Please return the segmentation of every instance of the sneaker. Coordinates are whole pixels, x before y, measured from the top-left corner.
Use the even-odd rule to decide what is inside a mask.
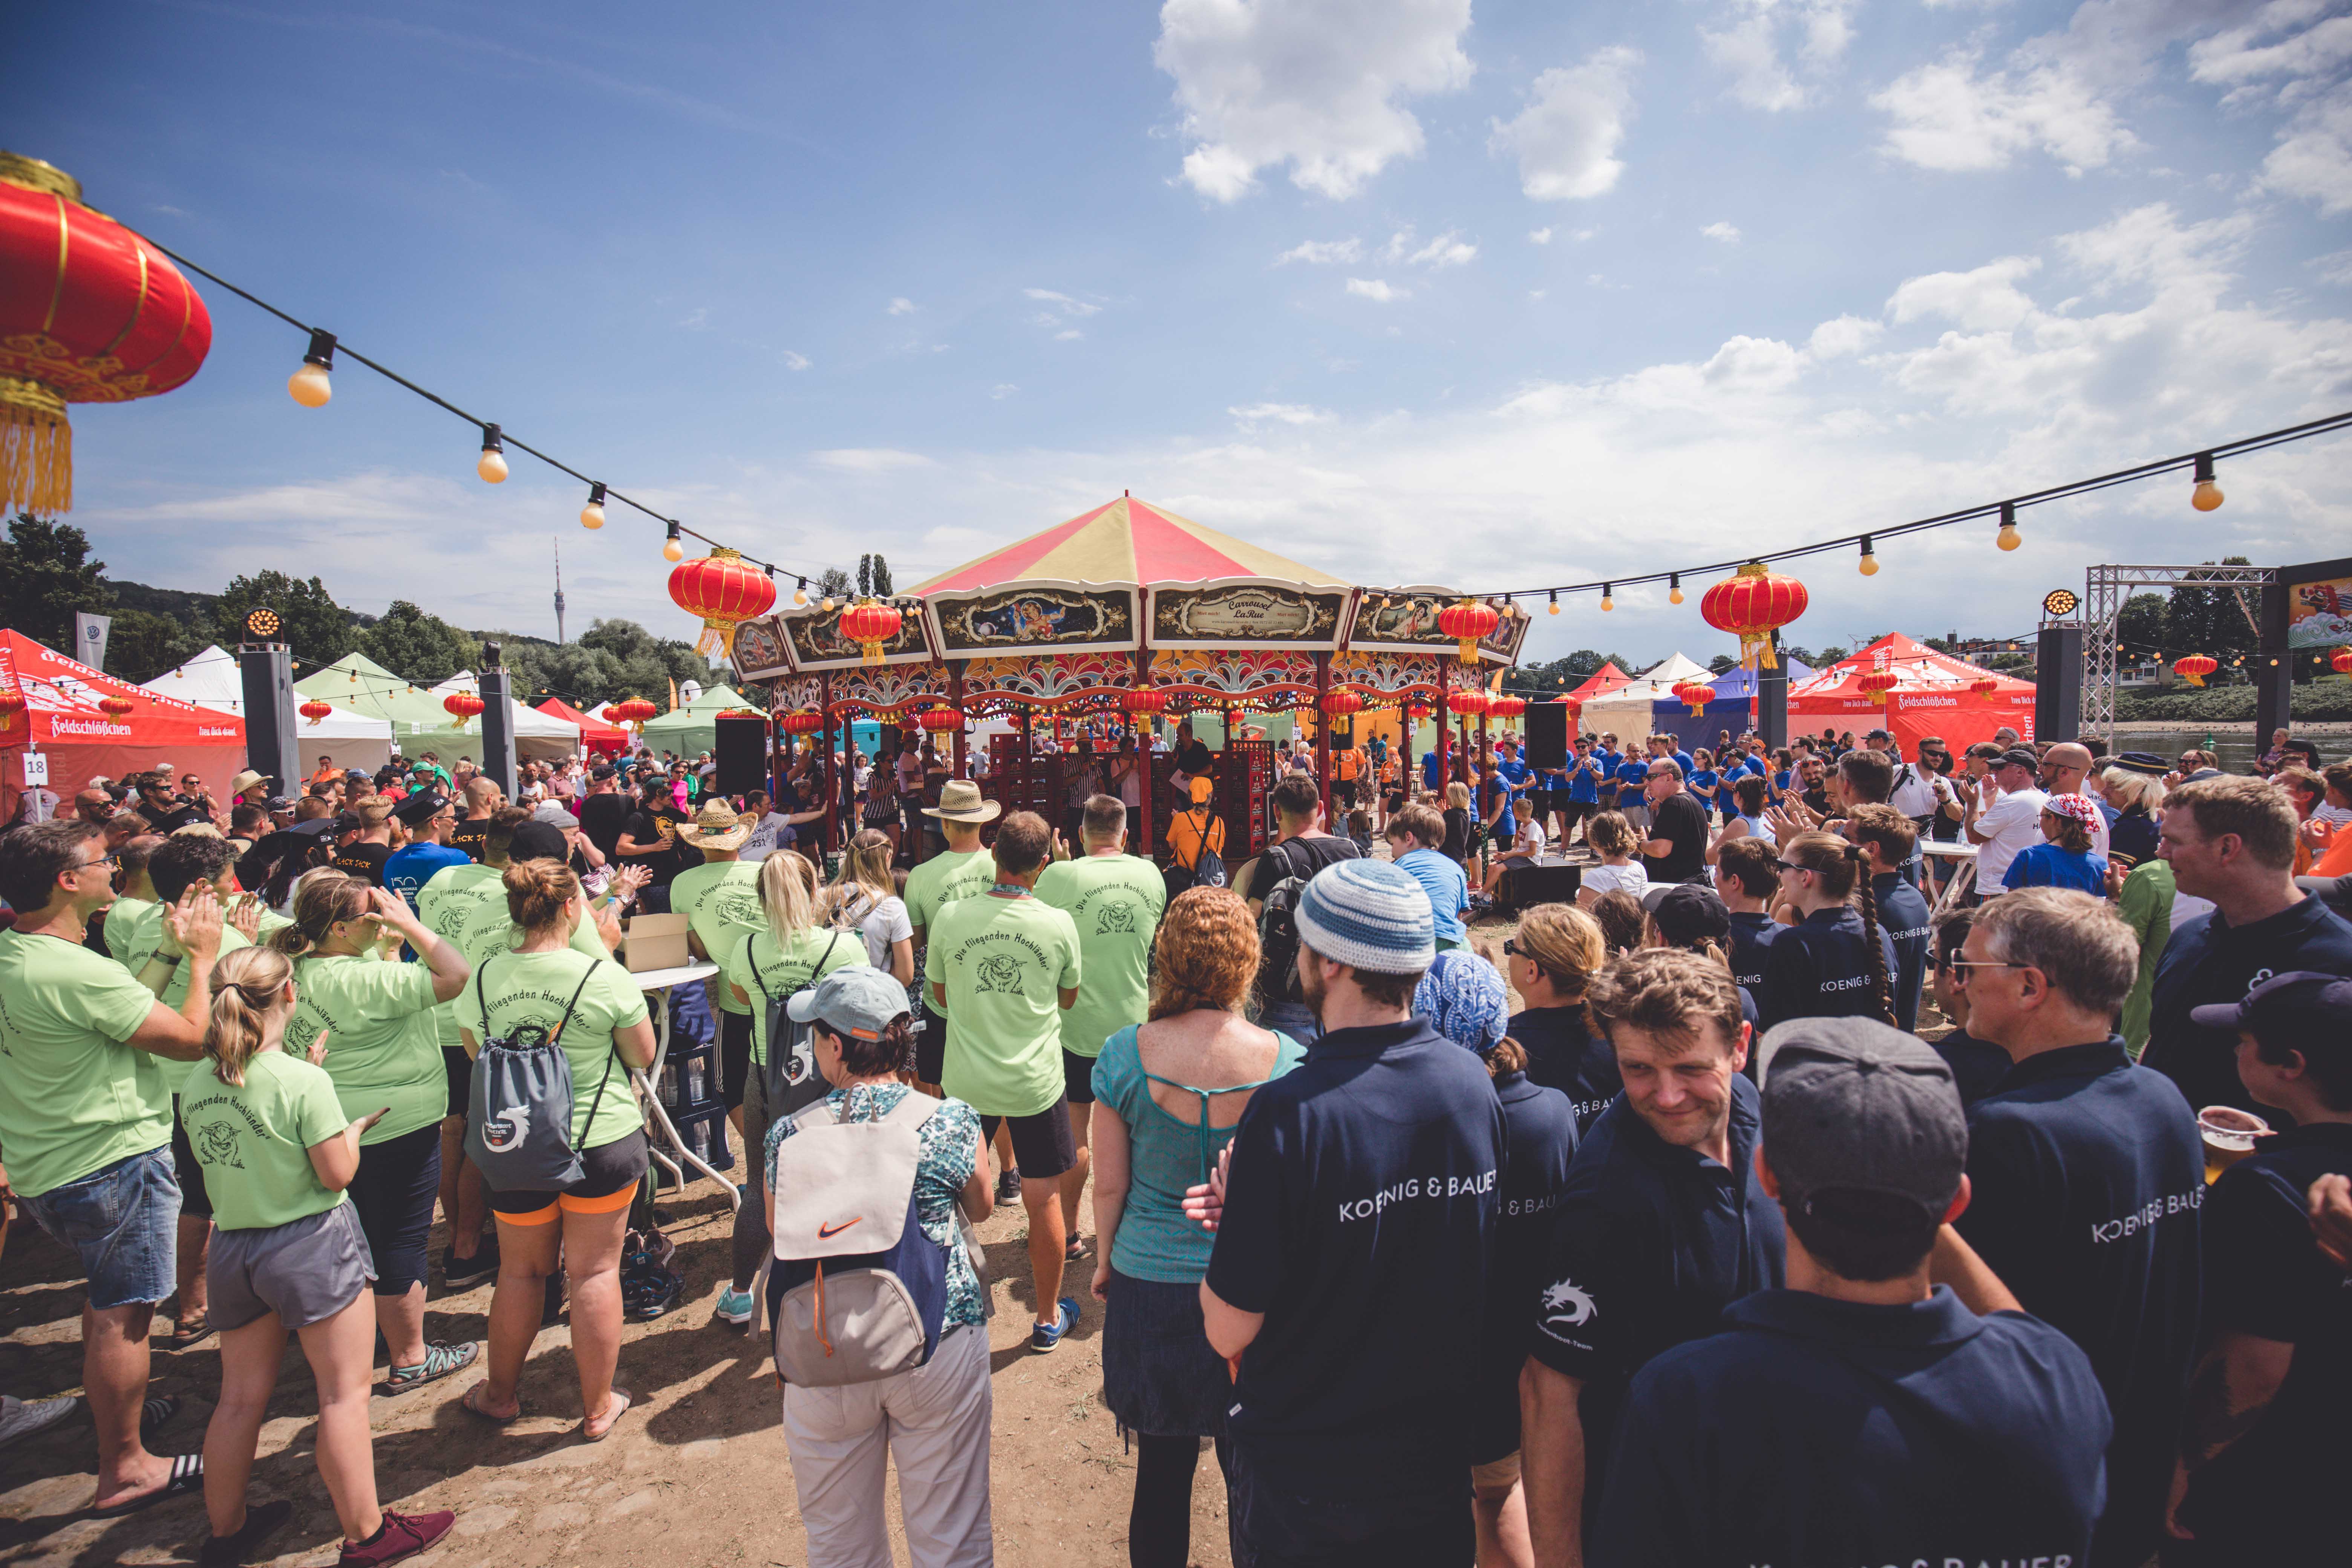
[[[1030,1348],[1034,1353],[1046,1353],[1055,1350],[1064,1337],[1075,1329],[1080,1315],[1079,1304],[1076,1299],[1064,1296],[1057,1303],[1056,1321],[1052,1324],[1034,1324]]]
[[[1001,1173],[995,1186],[994,1202],[999,1205],[1010,1204],[1019,1200],[1022,1189],[1022,1179],[1018,1169],[1009,1168]]]
[[[377,1568],[406,1558],[431,1547],[450,1531],[456,1515],[448,1510],[406,1516],[385,1509],[382,1527],[364,1542],[343,1542],[337,1568]]]
[[[459,1258],[452,1247],[445,1249],[442,1270],[446,1288],[453,1291],[467,1289],[487,1279],[493,1279],[499,1270],[499,1252],[494,1237],[485,1237],[475,1256],[469,1258]]]
[[[238,1568],[256,1558],[269,1555],[257,1551],[263,1542],[290,1519],[294,1504],[286,1499],[249,1505],[246,1522],[233,1536],[211,1536],[201,1545],[198,1561],[199,1568]]]
[[[0,1448],[47,1431],[73,1416],[82,1405],[79,1396],[68,1395],[30,1402],[0,1394]]]
[[[755,1308],[753,1293],[748,1289],[738,1291],[730,1285],[722,1288],[717,1305],[713,1321],[725,1323],[740,1332],[748,1332],[752,1321]]]
[[[380,1387],[380,1392],[389,1394],[405,1393],[448,1375],[473,1364],[479,1355],[480,1346],[476,1342],[458,1344],[427,1343],[425,1361],[411,1366],[390,1366],[385,1382]]]

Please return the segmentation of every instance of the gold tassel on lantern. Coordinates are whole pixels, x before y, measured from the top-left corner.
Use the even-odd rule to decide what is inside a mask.
[[[0,375],[0,507],[49,515],[71,510],[71,434],[63,397],[37,383]]]

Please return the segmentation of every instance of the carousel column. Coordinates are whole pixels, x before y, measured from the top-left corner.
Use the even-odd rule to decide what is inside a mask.
[[[951,660],[948,665],[950,703],[959,715],[960,721],[954,731],[951,745],[951,776],[961,780],[968,777],[969,745],[966,731],[968,721],[963,721],[963,660]]]
[[[1149,862],[1153,850],[1153,827],[1156,806],[1152,739],[1156,725],[1156,716],[1141,715],[1142,722],[1133,725],[1137,741],[1138,795],[1140,804],[1138,809],[1138,852]],[[1148,648],[1139,645],[1135,656],[1137,689],[1147,690],[1150,688],[1150,655]]]
[[[1411,713],[1412,700],[1409,695],[1399,704],[1399,776],[1400,791],[1407,799],[1411,798],[1413,780],[1413,747],[1415,721]]]
[[[822,856],[833,847],[835,826],[840,806],[840,766],[833,742],[833,718],[829,671],[820,674],[819,710],[824,725],[819,733],[823,754],[821,761],[825,791],[825,810],[820,850],[819,874],[822,878]]]
[[[1324,702],[1330,689],[1328,652],[1318,652],[1315,654],[1316,668],[1315,720],[1316,729],[1316,774],[1327,831],[1331,822],[1332,813],[1329,750],[1329,715],[1324,711]]]

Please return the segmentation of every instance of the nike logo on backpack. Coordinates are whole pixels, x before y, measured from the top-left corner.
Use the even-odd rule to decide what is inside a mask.
[[[817,1235],[819,1238],[828,1238],[862,1221],[862,1216],[836,1224],[821,1225],[818,1228]]]

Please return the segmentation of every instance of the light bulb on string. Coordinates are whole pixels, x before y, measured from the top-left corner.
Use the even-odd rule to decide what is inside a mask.
[[[792,601],[795,606],[804,606],[808,602],[808,583],[806,578],[799,578]]]
[[[504,456],[499,426],[496,422],[484,425],[481,453],[477,465],[478,474],[484,482],[494,484],[503,482],[509,476],[509,467]]]
[[[1559,612],[1558,590],[1551,590],[1549,595],[1548,614],[1551,616],[1557,616]]]
[[[325,405],[331,397],[331,369],[336,340],[334,333],[313,330],[309,349],[297,371],[289,378],[288,388],[290,396],[301,406],[312,409]]]
[[[1669,604],[1678,605],[1685,602],[1685,595],[1681,587],[1678,573],[1672,573],[1670,578]]]
[[[592,482],[589,497],[580,515],[580,521],[583,528],[592,531],[600,529],[604,525],[605,518],[604,503],[608,489],[603,482]]]
[[[2202,453],[2195,458],[2194,478],[2191,502],[2193,508],[2200,511],[2209,511],[2219,509],[2225,498],[2216,480],[2213,454]]]
[[[828,594],[821,600],[820,610],[825,613],[831,613],[835,607],[835,599]]]
[[[2016,522],[2014,502],[2003,501],[2000,508],[2000,527],[1996,539],[1997,547],[2005,552],[2016,551],[2022,542]]]
[[[681,560],[684,552],[680,525],[673,521],[667,526],[667,534],[662,552],[666,560],[676,563]]]
[[[1604,612],[1613,611],[1613,585],[1604,583],[1600,608]]]
[[[1866,577],[1876,575],[1880,569],[1880,564],[1875,555],[1872,538],[1868,534],[1862,537],[1860,547],[1859,574]]]

